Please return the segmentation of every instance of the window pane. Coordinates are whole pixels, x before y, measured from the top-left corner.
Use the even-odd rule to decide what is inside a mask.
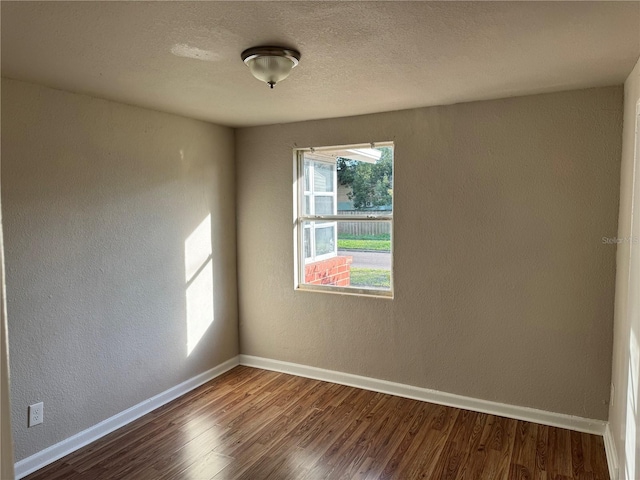
[[[303,283],[388,291],[391,290],[391,222],[360,222],[340,220],[336,222],[305,222],[304,231],[305,260],[305,275]],[[311,231],[315,240],[315,256],[310,259],[308,255],[311,241]],[[336,229],[338,237],[337,249],[333,245]]]
[[[311,190],[310,185],[310,174],[311,162],[305,159],[304,164],[304,190],[308,192],[309,191]]]
[[[334,256],[337,254],[336,233],[336,222],[330,221],[305,221],[302,226],[303,232],[303,236],[302,241],[305,253],[305,262],[307,263],[319,261],[317,259],[325,260]]]
[[[368,155],[373,153],[379,158],[364,161],[361,153],[352,154],[349,152],[362,152],[362,150],[348,150],[338,153],[337,164],[338,190],[338,213],[385,215],[393,214],[393,150],[390,146],[372,149],[364,149]]]
[[[316,256],[324,255],[336,252],[335,251],[335,227],[333,224],[332,226],[316,225],[315,230]]]
[[[360,222],[338,221],[338,257],[350,257],[349,282],[349,287],[385,290],[391,290],[391,222]]]
[[[309,195],[305,195],[304,200],[304,213],[305,215],[309,215],[311,214],[310,207],[311,202],[310,201],[310,197]]]
[[[333,173],[335,169],[335,165],[326,164],[318,162],[314,162],[314,192],[334,192],[334,187],[333,183],[334,177]]]
[[[310,258],[311,256],[311,233],[310,235],[311,230],[309,227],[305,227],[304,230],[303,244],[303,248],[305,259]]]
[[[315,215],[330,215],[334,214],[334,201],[333,197],[327,196],[315,196]]]

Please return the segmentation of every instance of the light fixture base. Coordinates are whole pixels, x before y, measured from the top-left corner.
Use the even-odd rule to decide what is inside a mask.
[[[244,50],[240,56],[245,64],[249,61],[257,57],[268,56],[284,57],[290,59],[293,63],[295,68],[298,64],[301,57],[299,52],[295,50],[282,47],[268,46],[262,47],[254,47]]]

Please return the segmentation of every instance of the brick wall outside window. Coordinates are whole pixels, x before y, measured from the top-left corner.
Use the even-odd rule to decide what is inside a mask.
[[[350,285],[350,270],[353,256],[338,256],[329,259],[308,264],[305,267],[305,283],[312,285],[330,285],[343,287]]]

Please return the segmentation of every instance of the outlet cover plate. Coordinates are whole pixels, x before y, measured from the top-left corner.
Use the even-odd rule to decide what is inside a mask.
[[[43,424],[43,402],[38,403],[29,406],[29,414],[28,427],[32,427],[39,424]]]

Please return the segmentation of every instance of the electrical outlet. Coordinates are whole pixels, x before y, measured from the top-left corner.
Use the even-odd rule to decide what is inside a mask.
[[[29,414],[28,427],[32,427],[39,424],[43,424],[43,402],[38,403],[29,406]]]

